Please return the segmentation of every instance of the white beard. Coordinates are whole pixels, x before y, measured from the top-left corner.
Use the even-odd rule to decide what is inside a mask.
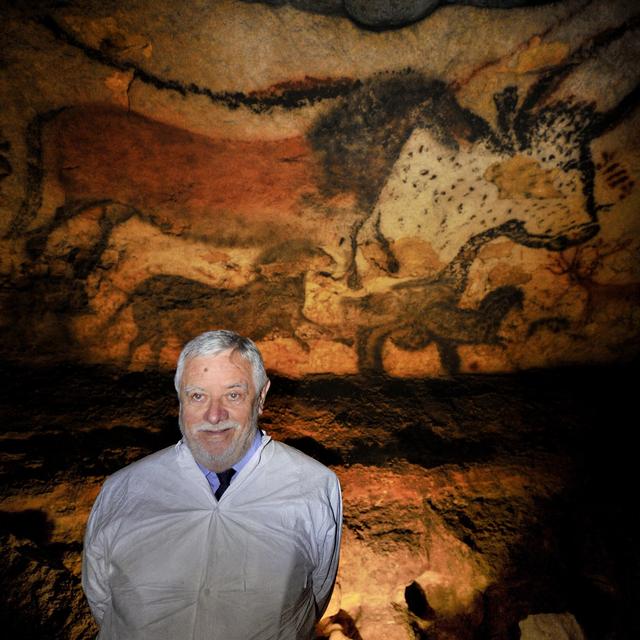
[[[181,411],[179,418],[180,431],[194,458],[201,465],[215,472],[220,472],[229,468],[243,457],[250,447],[256,434],[259,411],[256,402],[251,418],[250,424],[246,432],[235,438],[223,452],[216,454],[210,452],[197,440],[197,432],[202,431],[215,431],[232,428],[240,429],[242,425],[233,421],[226,421],[222,423],[212,424],[204,422],[192,428],[190,436],[184,428]]]

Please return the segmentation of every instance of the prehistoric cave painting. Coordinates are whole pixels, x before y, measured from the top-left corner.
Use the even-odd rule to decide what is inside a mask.
[[[483,246],[501,236],[523,246],[557,252],[586,243],[599,233],[598,215],[610,203],[597,203],[594,196],[595,167],[591,154],[590,142],[612,127],[637,103],[638,88],[607,113],[600,113],[590,104],[546,101],[571,68],[570,63],[547,72],[520,100],[516,87],[508,87],[494,96],[497,128],[461,106],[444,83],[429,80],[414,72],[371,79],[316,123],[309,136],[325,163],[325,191],[329,196],[335,189],[354,189],[362,206],[371,210],[368,219],[356,221],[352,237],[354,257],[349,273],[349,284],[356,292],[362,288],[364,274],[392,275],[399,280],[382,293],[354,297],[351,304],[358,308],[357,346],[360,368],[382,369],[382,351],[387,337],[400,348],[413,351],[435,342],[445,369],[452,373],[459,370],[458,346],[464,344],[499,344],[499,324],[509,310],[521,306],[524,294],[514,286],[490,291],[474,310],[460,307],[469,272]],[[409,239],[420,242],[426,258],[438,265],[428,277],[406,278],[402,272],[402,244]],[[627,176],[613,163],[608,180],[627,194],[632,190]]]
[[[114,228],[126,222],[134,216],[146,221],[146,216],[132,206],[111,200],[84,201],[80,200],[57,208],[51,220],[29,233],[26,245],[27,254],[35,262],[41,261],[53,267],[58,260],[65,264],[64,275],[71,279],[85,280],[101,263]],[[75,235],[69,227],[77,219],[82,227]]]
[[[358,195],[363,206],[371,206],[371,215],[355,231],[355,247],[362,250],[363,244],[375,240],[386,253],[382,267],[388,273],[397,273],[399,261],[391,248],[392,240],[408,236],[422,238],[434,248],[438,257],[448,264],[467,249],[465,245],[480,234],[505,235],[522,245],[557,251],[592,238],[598,233],[598,213],[606,204],[597,205],[593,195],[594,167],[589,146],[592,140],[613,124],[610,114],[600,114],[590,105],[562,103],[533,109],[547,95],[548,87],[541,81],[532,88],[519,109],[517,89],[511,86],[495,96],[499,127],[495,132],[486,121],[460,106],[444,83],[428,81],[418,73],[407,72],[404,77],[376,78],[353,94],[349,101],[318,122],[310,135],[313,145],[323,154],[326,166],[325,193],[351,187]],[[349,274],[353,288],[360,286],[355,260]],[[396,99],[386,100],[387,91]]]
[[[118,46],[114,47],[114,40],[125,42],[129,34],[118,29],[108,28],[98,46],[92,46],[82,39],[81,35],[51,15],[42,15],[34,20],[48,31],[54,38],[80,51],[91,60],[121,72],[125,71],[131,73],[131,83],[135,80],[159,90],[173,92],[182,97],[198,96],[206,98],[213,104],[221,105],[231,110],[245,108],[257,114],[267,113],[276,108],[288,109],[296,109],[307,106],[348,93],[360,81],[346,78],[319,78],[306,76],[301,79],[280,82],[270,86],[266,90],[246,92],[236,91],[214,91],[207,87],[176,77],[159,75],[133,60],[117,55],[128,49],[127,45],[120,52]]]
[[[317,171],[314,158],[304,139],[298,137],[275,140],[238,140],[214,139],[154,121],[124,110],[92,105],[66,109],[50,122],[43,133],[43,145],[48,145],[52,176],[64,191],[66,203],[109,201],[121,202],[144,212],[155,225],[167,233],[201,239],[219,245],[266,244],[278,230],[285,234],[292,234],[294,225],[303,226],[306,220],[298,220],[302,199],[312,199]],[[298,236],[305,236],[318,220],[313,220]]]
[[[629,174],[628,168],[624,165],[623,161],[619,161],[613,153],[605,152],[603,155],[602,162],[596,165],[596,170],[601,172],[610,190],[616,194],[619,201],[630,195],[635,186],[635,182]]]
[[[26,237],[29,256],[34,263],[55,264],[74,278],[117,279],[117,286],[125,295],[133,292],[146,276],[140,264],[158,243],[172,267],[156,262],[146,267],[146,275],[175,274],[214,287],[229,288],[245,285],[256,276],[256,264],[269,252],[279,252],[281,262],[296,263],[296,272],[313,262],[345,262],[350,244],[341,234],[348,233],[356,214],[350,205],[327,201],[318,196],[315,160],[303,137],[271,141],[243,141],[206,138],[117,109],[91,106],[59,110],[50,116],[36,118],[29,128],[28,146],[33,178],[28,180],[26,198],[9,231],[13,237]],[[53,183],[65,200],[51,215],[42,211],[43,192]],[[148,238],[136,247],[132,236]],[[337,255],[331,257],[319,248],[327,247]]]
[[[435,344],[445,372],[460,371],[460,345],[501,345],[500,329],[507,314],[522,309],[525,293],[516,283],[487,289],[472,307],[463,301],[471,270],[483,248],[500,237],[525,247],[557,252],[581,245],[597,235],[599,214],[609,203],[596,203],[591,142],[617,124],[637,102],[637,88],[607,112],[598,112],[593,105],[553,100],[554,91],[581,60],[591,55],[586,46],[566,62],[548,70],[522,96],[511,86],[495,95],[496,125],[461,106],[451,87],[413,71],[381,74],[364,81],[340,82],[341,99],[320,115],[304,137],[270,140],[215,140],[112,107],[85,105],[52,111],[37,117],[27,129],[29,156],[26,199],[9,232],[25,237],[32,264],[57,269],[56,277],[72,291],[84,282],[84,313],[95,315],[94,329],[111,326],[129,313],[139,331],[129,344],[129,358],[140,346],[149,345],[155,359],[165,343],[152,333],[161,329],[181,341],[188,327],[210,326],[210,311],[263,339],[287,337],[308,349],[307,333],[347,344],[354,342],[360,371],[384,371],[384,346],[390,342],[403,351],[416,351]],[[304,274],[322,271],[329,288],[335,284],[343,321],[326,324],[303,311],[308,305]],[[615,158],[604,157],[600,168],[620,199],[630,194],[634,184]],[[289,318],[270,313],[244,321],[223,307],[227,301],[249,316],[261,299],[271,298]],[[45,176],[65,198],[52,215],[43,210]],[[277,260],[259,260],[288,246],[287,268],[268,271]],[[534,332],[545,326],[560,331],[566,323],[537,318]],[[418,276],[406,267],[408,258],[428,264]],[[146,319],[166,313],[165,326],[155,328]]]
[[[18,238],[26,232],[29,226],[36,218],[42,206],[44,177],[43,158],[43,139],[42,132],[45,125],[59,114],[64,109],[55,109],[37,115],[27,124],[25,135],[25,147],[27,151],[26,158],[25,196],[21,205],[10,223],[7,234],[7,238]]]
[[[369,325],[361,324],[357,331],[358,362],[361,371],[384,371],[383,348],[387,337],[399,348],[409,351],[421,350],[432,343],[436,345],[443,368],[452,374],[459,371],[461,362],[456,348],[463,344],[479,344],[498,345],[503,344],[498,334],[502,320],[512,308],[522,309],[523,294],[517,287],[507,286],[498,288],[487,294],[476,309],[464,309],[459,307],[452,288],[419,281],[408,281],[393,285],[390,291],[380,294],[369,294],[355,302],[362,316]]]
[[[158,363],[161,351],[168,344],[182,344],[194,335],[214,326],[232,326],[256,339],[290,338],[308,352],[307,338],[327,334],[327,330],[304,317],[305,287],[305,272],[312,268],[331,267],[333,258],[309,240],[296,238],[278,243],[265,243],[256,252],[252,247],[249,265],[244,270],[232,262],[243,248],[235,247],[228,255],[223,251],[213,252],[211,242],[200,243],[205,250],[204,259],[198,260],[195,240],[186,233],[179,239],[174,239],[169,227],[159,227],[155,218],[131,206],[108,200],[81,202],[60,207],[49,222],[30,235],[26,247],[36,270],[46,269],[47,280],[51,285],[54,273],[58,290],[70,292],[79,287],[92,290],[91,300],[85,293],[82,304],[73,306],[73,314],[91,314],[95,331],[104,332],[121,322],[129,313],[137,332],[129,343],[128,358],[131,363],[138,348],[146,346],[151,349],[151,361]],[[151,237],[159,264],[154,267],[162,269],[162,241],[168,239],[174,272],[148,276],[149,269],[143,269],[141,278],[132,270],[136,262],[136,245],[131,256],[127,256],[132,250],[116,238],[128,224],[137,228],[156,228],[156,235]],[[175,243],[185,251],[185,264],[176,263],[174,255]],[[215,275],[227,287],[218,287],[208,284]],[[229,270],[238,274],[238,282],[230,282]],[[206,269],[207,283],[199,280]]]
[[[156,365],[162,349],[170,339],[184,344],[195,335],[214,328],[232,327],[243,335],[248,335],[259,341],[268,338],[292,338],[307,352],[309,347],[305,339],[305,327],[311,335],[321,334],[323,329],[305,318],[302,311],[305,297],[303,274],[293,277],[282,277],[272,280],[260,276],[245,286],[229,289],[214,288],[199,282],[178,276],[158,275],[144,280],[128,297],[126,302],[112,319],[115,323],[120,313],[131,309],[138,333],[129,346],[129,361],[133,360],[136,350],[146,345],[150,346]]]
[[[621,299],[640,301],[640,283],[635,282],[618,284],[612,283],[603,284],[598,282],[597,275],[607,260],[617,255],[623,255],[627,261],[635,258],[629,255],[632,250],[632,243],[630,239],[621,240],[611,243],[606,243],[600,238],[589,245],[576,246],[553,255],[548,268],[554,275],[568,278],[570,284],[584,294],[584,303],[582,313],[578,320],[581,325],[585,326],[595,321],[598,315],[608,315],[616,311],[611,309],[612,304]],[[633,345],[631,340],[621,346],[619,355],[624,356],[625,350]],[[631,324],[631,320],[618,317],[618,323]],[[541,327],[530,327],[530,332]],[[550,329],[556,330],[557,324]]]

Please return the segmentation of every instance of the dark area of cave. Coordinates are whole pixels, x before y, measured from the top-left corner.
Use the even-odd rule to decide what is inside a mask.
[[[336,468],[364,465],[388,469],[407,461],[429,468],[447,464],[467,468],[499,460],[567,466],[570,481],[559,494],[542,506],[542,515],[511,550],[510,569],[484,593],[476,619],[438,619],[420,638],[519,638],[517,622],[533,612],[573,611],[589,638],[621,639],[638,637],[637,612],[640,602],[640,560],[632,507],[636,503],[635,394],[639,364],[613,367],[579,367],[508,375],[469,376],[437,380],[405,380],[319,377],[298,381],[276,377],[262,425],[275,436],[287,440],[282,421],[293,420],[312,431],[317,411],[329,412],[334,422],[352,431],[353,438],[323,446],[327,436],[288,439],[294,445]],[[2,375],[4,425],[1,474],[4,496],[44,492],[53,485],[99,480],[132,460],[177,441],[176,404],[169,372],[122,373],[103,367],[60,366],[35,369],[5,362]],[[41,510],[0,513],[0,523],[5,553],[2,571],[2,626],[11,638],[66,638],[72,621],[88,614],[78,595],[78,578],[65,569],[64,557],[80,553],[79,541],[51,542],[51,523]],[[509,515],[509,503],[487,500],[470,509],[440,514],[465,543],[491,555],[491,538],[500,526],[515,526]],[[427,620],[434,614],[420,585],[408,585],[405,595],[409,611]],[[372,446],[367,434],[383,426],[387,437]],[[455,438],[432,427],[455,423],[460,430]]]

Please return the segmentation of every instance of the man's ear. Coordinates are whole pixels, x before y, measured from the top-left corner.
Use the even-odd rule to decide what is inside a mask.
[[[271,380],[267,379],[259,395],[258,402],[258,414],[261,415],[263,411],[264,404],[267,393],[270,387],[270,381]]]

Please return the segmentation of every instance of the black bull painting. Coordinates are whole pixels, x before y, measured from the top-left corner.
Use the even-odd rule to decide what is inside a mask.
[[[104,332],[127,316],[137,329],[128,339],[127,357],[146,344],[155,358],[168,340],[183,341],[198,331],[217,326],[232,326],[260,340],[288,337],[307,350],[310,337],[336,341],[354,350],[359,371],[383,371],[386,341],[409,352],[435,345],[444,372],[458,372],[460,345],[500,344],[500,326],[507,314],[522,308],[524,293],[517,285],[495,287],[473,308],[461,305],[470,272],[483,246],[501,237],[528,248],[558,252],[589,241],[599,233],[599,215],[611,203],[595,201],[591,142],[618,124],[637,103],[637,88],[605,113],[588,104],[549,100],[555,89],[572,70],[572,62],[548,70],[523,96],[511,85],[495,95],[496,125],[460,105],[451,87],[412,71],[379,75],[341,87],[342,94],[316,120],[303,138],[251,143],[208,139],[125,112],[90,105],[60,110],[35,118],[28,133],[32,166],[25,201],[12,226],[13,237],[24,237],[36,282],[43,264],[48,264],[47,307],[58,305],[62,317],[93,317],[93,333]],[[317,321],[307,309],[307,279],[312,276],[338,295],[343,316],[331,322]],[[403,257],[397,250],[403,237],[417,238],[436,254],[435,268],[417,278],[403,272]],[[49,180],[65,195],[55,210],[43,213],[43,192]],[[160,257],[139,267],[133,235]],[[622,198],[630,186],[623,171],[615,184]],[[372,277],[386,278],[384,288],[371,288]],[[18,301],[15,313],[26,316]],[[79,339],[69,328],[69,340]]]

